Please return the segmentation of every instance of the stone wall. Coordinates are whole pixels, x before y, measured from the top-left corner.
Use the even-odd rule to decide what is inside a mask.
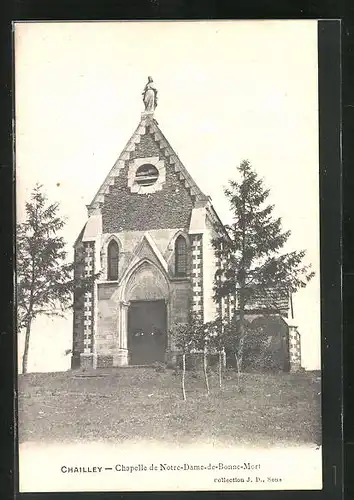
[[[117,304],[113,299],[113,295],[117,288],[117,284],[103,283],[98,284],[98,298],[97,305],[98,309],[97,314],[97,329],[95,337],[97,355],[108,354],[113,355],[118,346],[118,311]]]
[[[83,341],[84,347],[83,352],[81,352],[81,367],[95,367],[94,331],[95,331],[95,285],[93,284],[84,294],[83,314],[84,316],[84,337]],[[84,242],[84,276],[89,277],[95,275],[95,246],[94,242]]]
[[[213,229],[209,223],[208,228],[204,234],[203,239],[203,273],[204,305],[204,322],[212,321],[216,319],[216,304],[213,298],[214,293],[213,289],[214,285],[214,279],[217,268],[216,260],[213,246],[212,245],[212,240],[216,237],[216,233]]]
[[[169,327],[174,323],[184,323],[188,321],[189,317],[189,313],[192,293],[192,289],[190,280],[177,280],[172,282],[170,286],[170,306]]]
[[[296,325],[289,324],[289,352],[290,372],[296,372],[301,370],[301,339]]]
[[[203,322],[204,318],[204,310],[203,287],[203,234],[196,234],[191,237],[192,265],[191,275],[192,287],[192,310],[193,314],[198,315]]]
[[[73,324],[73,332],[72,355],[71,365],[72,369],[80,367],[80,354],[84,349],[84,293],[77,289],[74,293]],[[74,260],[75,264],[74,269],[74,279],[78,279],[84,275],[84,246],[79,242],[74,251]]]
[[[117,233],[123,231],[134,231],[139,230],[144,231],[165,228],[179,228],[187,230],[189,226],[191,211],[194,203],[193,198],[168,158],[155,140],[152,134],[147,132],[135,146],[135,150],[130,152],[130,159],[156,156],[165,161],[166,179],[161,190],[151,194],[132,193],[128,184],[129,160],[125,160],[125,165],[116,178],[114,185],[110,186],[109,193],[105,195],[102,210],[103,233]]]

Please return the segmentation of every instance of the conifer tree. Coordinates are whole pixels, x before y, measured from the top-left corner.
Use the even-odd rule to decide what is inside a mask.
[[[17,324],[19,330],[25,329],[25,343],[22,364],[22,374],[27,372],[28,357],[31,329],[34,320],[38,315],[63,316],[65,310],[72,305],[72,295],[74,288],[79,287],[81,291],[92,285],[92,278],[84,278],[73,281],[73,263],[67,262],[66,244],[64,238],[58,234],[63,229],[65,222],[58,214],[59,207],[58,203],[48,204],[46,196],[41,186],[37,184],[32,191],[30,199],[26,204],[26,221],[17,225],[16,244],[17,303]]]
[[[237,330],[234,335],[238,340],[238,369],[242,368],[244,340],[251,331],[246,322],[245,315],[247,303],[256,296],[267,297],[271,292],[286,293],[293,293],[307,285],[314,275],[310,265],[304,264],[306,250],[294,251],[285,254],[282,250],[290,235],[290,231],[283,231],[281,218],[273,217],[274,205],[268,203],[269,189],[265,188],[263,181],[252,168],[249,161],[245,160],[237,168],[239,180],[230,180],[228,186],[224,191],[229,202],[232,215],[232,225],[225,226],[230,238],[218,237],[214,239],[213,244],[216,256],[222,264],[216,274],[214,285],[214,300],[219,301],[224,297],[237,295]]]

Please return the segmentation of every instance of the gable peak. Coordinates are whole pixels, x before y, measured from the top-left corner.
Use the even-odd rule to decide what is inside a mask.
[[[163,134],[160,129],[158,123],[154,117],[154,112],[157,105],[157,91],[154,85],[152,77],[149,77],[142,94],[145,108],[142,112],[139,124],[114,165],[104,181],[90,204],[87,205],[88,215],[99,212],[104,200],[104,196],[109,193],[110,186],[114,185],[115,178],[119,176],[121,170],[125,167],[126,163],[132,160],[136,146],[140,143],[141,137],[149,135],[156,144],[168,163],[172,167],[196,201],[204,204],[208,202],[208,198],[204,195],[188,172]]]

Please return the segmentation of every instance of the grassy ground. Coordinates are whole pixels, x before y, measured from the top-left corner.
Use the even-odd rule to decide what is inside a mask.
[[[252,444],[256,445],[320,443],[320,380],[316,373],[280,374],[273,375],[243,374],[243,392],[238,393],[235,373],[231,371],[225,375],[222,392],[218,387],[217,374],[211,375],[211,394],[207,398],[202,376],[194,377],[188,372],[186,378],[187,402],[182,399],[179,376],[174,375],[172,371],[158,373],[152,368],[123,368],[90,372],[72,371],[56,373],[27,374],[19,376],[19,440],[40,442],[69,441],[104,441],[119,442],[129,440],[152,439],[167,442],[209,442],[229,444]]]

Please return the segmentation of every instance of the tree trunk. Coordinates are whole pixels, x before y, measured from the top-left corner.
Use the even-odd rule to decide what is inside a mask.
[[[244,341],[244,330],[243,332],[243,337],[240,338],[239,348],[237,358],[238,356],[238,367],[241,373],[243,366],[243,359]]]
[[[242,371],[243,357],[243,353],[245,334],[245,285],[244,272],[242,272],[242,276],[240,284],[239,303],[239,347],[237,356],[238,356],[239,369]]]
[[[27,373],[29,346],[31,326],[32,321],[33,317],[32,315],[33,309],[34,304],[33,303],[34,290],[35,276],[35,268],[34,257],[32,254],[32,262],[31,281],[31,285],[29,301],[29,305],[27,315],[27,323],[26,328],[25,341],[24,352],[22,362],[22,372],[23,374]]]
[[[186,355],[187,354],[183,353],[182,358],[182,389],[183,399],[186,400],[185,383],[186,362]]]
[[[22,372],[23,374],[27,373],[28,360],[29,344],[30,339],[31,323],[31,318],[29,318],[27,324],[26,328],[25,339],[24,352],[22,360]]]
[[[241,222],[242,234],[242,250],[239,277],[240,292],[239,297],[239,311],[240,331],[238,356],[239,366],[240,372],[242,369],[243,352],[243,348],[245,333],[245,310],[246,288],[246,271],[245,264],[246,242],[246,223],[245,219],[246,213],[246,203],[245,196],[243,196],[243,202]],[[244,182],[245,180],[245,169],[244,172]]]
[[[223,364],[223,368],[226,369],[227,365],[227,361],[225,348],[224,350],[223,348],[222,354]]]
[[[203,366],[205,382],[206,386],[207,394],[209,397],[209,383],[207,371],[207,351],[208,350],[204,349],[203,358]]]
[[[241,372],[239,360],[237,353],[235,352],[234,354],[236,363],[237,371],[238,388],[239,390],[240,388],[240,376]]]
[[[219,388],[222,389],[222,351],[219,351]]]

